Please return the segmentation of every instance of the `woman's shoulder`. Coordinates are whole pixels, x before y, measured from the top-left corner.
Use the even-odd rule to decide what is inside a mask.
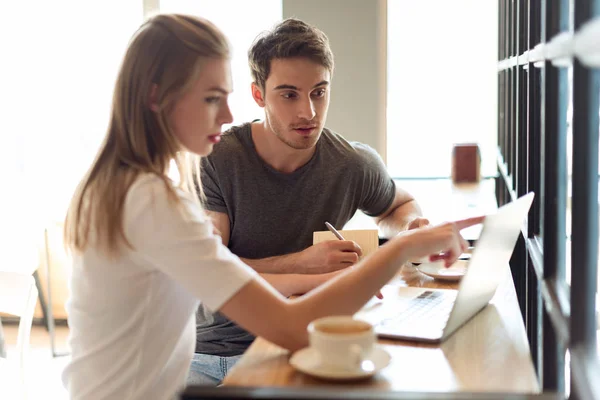
[[[154,202],[168,199],[176,188],[173,186],[169,188],[170,183],[168,182],[166,177],[161,177],[156,174],[150,173],[142,173],[136,177],[128,189],[125,199],[125,208],[126,210],[131,207],[137,208],[148,203],[150,199]]]
[[[125,211],[132,211],[139,212],[143,209],[150,209],[160,213],[169,214],[173,212],[177,209],[178,213],[182,212],[188,218],[190,213],[197,219],[205,220],[205,214],[198,201],[196,201],[193,195],[181,189],[170,178],[152,173],[144,173],[139,175],[131,185],[128,191],[125,201]]]
[[[148,194],[154,192],[160,193],[167,190],[167,177],[162,177],[157,174],[153,173],[140,173],[135,179],[132,183],[127,194],[130,195]]]
[[[129,190],[126,197],[124,207],[124,226],[127,233],[137,232],[145,235],[146,233],[138,231],[161,229],[169,230],[192,222],[198,226],[209,224],[209,219],[199,202],[190,194],[180,189],[166,177],[162,177],[154,174],[143,174],[136,178]]]

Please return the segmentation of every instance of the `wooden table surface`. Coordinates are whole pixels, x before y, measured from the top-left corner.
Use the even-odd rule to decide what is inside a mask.
[[[467,391],[496,392],[518,392],[537,393],[539,389],[508,265],[504,280],[489,305],[442,344],[436,345],[387,339],[379,341],[392,356],[391,364],[370,380],[346,383],[339,383],[315,379],[294,370],[289,363],[289,352],[261,338],[256,340],[224,380],[224,385],[233,386],[337,387],[397,391],[427,391],[444,392]],[[383,292],[394,291],[394,285],[442,288],[456,288],[456,284],[440,282],[422,274],[412,267],[405,267]]]

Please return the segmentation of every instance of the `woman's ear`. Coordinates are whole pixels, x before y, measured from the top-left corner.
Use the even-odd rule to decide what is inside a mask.
[[[265,105],[264,97],[262,91],[254,81],[251,85],[251,88],[252,96],[255,101],[259,107],[264,107]]]
[[[159,111],[159,107],[157,101],[157,92],[158,88],[157,84],[152,84],[151,87],[149,95],[149,107],[153,112],[157,112]]]

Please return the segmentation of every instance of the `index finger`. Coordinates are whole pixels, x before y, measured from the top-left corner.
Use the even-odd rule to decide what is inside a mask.
[[[482,223],[485,219],[485,216],[476,216],[478,217],[473,217],[456,221],[454,223],[458,229],[459,230],[461,230],[469,227],[475,225]]]

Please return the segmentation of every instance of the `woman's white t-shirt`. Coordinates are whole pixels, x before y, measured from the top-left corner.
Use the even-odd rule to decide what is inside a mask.
[[[199,300],[213,310],[217,310],[257,274],[222,245],[220,238],[213,233],[213,226],[201,207],[196,204],[190,195],[178,190],[182,210],[169,199],[165,182],[155,175],[148,174],[138,178],[127,193],[123,221],[124,232],[133,249],[126,248],[113,260],[91,247],[74,259],[71,281],[71,295],[67,305],[72,359],[63,372],[63,382],[73,399],[171,399],[184,385],[195,345],[195,312]]]

